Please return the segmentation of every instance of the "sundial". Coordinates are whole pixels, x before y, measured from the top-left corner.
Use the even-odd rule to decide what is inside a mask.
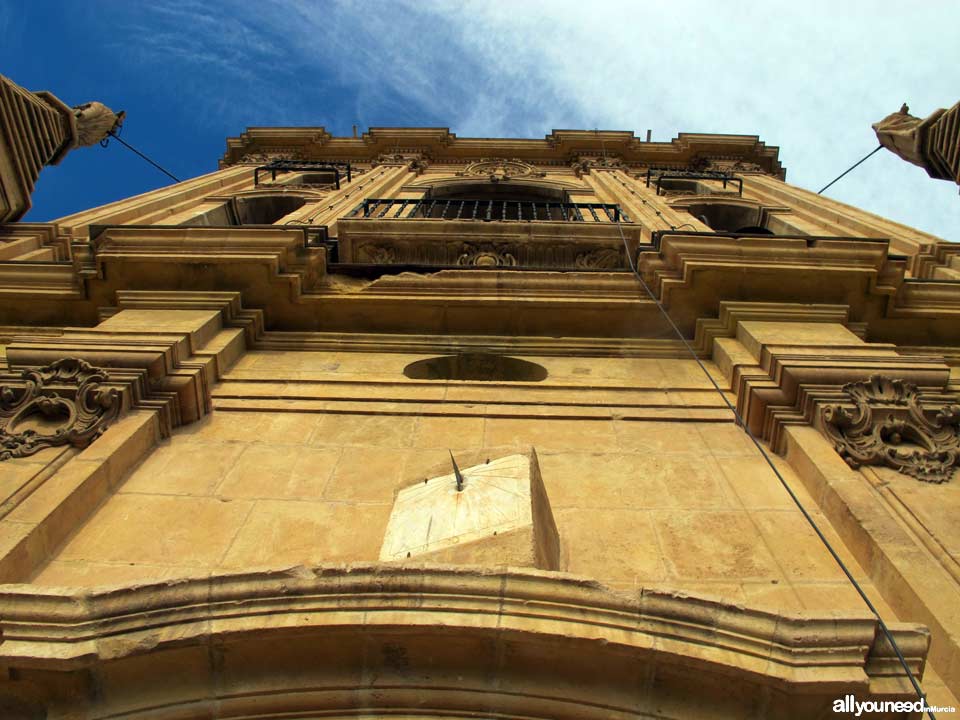
[[[531,449],[530,454],[516,454],[498,458],[461,470],[451,453],[451,472],[404,488],[397,495],[380,552],[380,561],[396,561],[417,558],[444,563],[534,566],[546,569],[556,569],[558,565],[559,543],[555,524],[540,474],[536,453]]]

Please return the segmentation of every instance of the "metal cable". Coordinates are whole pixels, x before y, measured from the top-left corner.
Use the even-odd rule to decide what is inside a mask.
[[[817,194],[821,194],[828,188],[850,172],[861,164],[878,151],[883,148],[883,145],[878,145],[877,147],[863,158],[842,173],[836,178],[821,189]]]
[[[121,137],[112,130],[107,133],[113,138],[142,158],[178,183],[182,181],[157,163],[120,138]]]
[[[794,503],[866,605],[876,618],[882,632],[891,646],[905,671],[917,695],[923,702],[930,720],[936,720],[933,712],[929,709],[926,696],[910,668],[898,644],[878,611],[811,515],[774,464],[764,448],[745,423],[742,417],[700,359],[697,354],[640,273],[633,259],[619,219],[616,224],[622,240],[630,269],[687,350],[735,418],[737,425],[743,429],[778,479]]]

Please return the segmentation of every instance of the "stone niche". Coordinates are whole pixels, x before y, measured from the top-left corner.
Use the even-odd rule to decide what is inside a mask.
[[[462,489],[458,489],[458,481],[452,465],[450,474],[430,478],[399,491],[390,516],[380,554],[381,561],[427,560],[436,563],[530,567],[556,571],[559,566],[559,536],[542,480],[536,452],[532,447],[529,453],[505,456],[462,469]]]

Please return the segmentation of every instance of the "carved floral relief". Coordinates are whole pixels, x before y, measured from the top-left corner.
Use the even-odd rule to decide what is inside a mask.
[[[822,411],[823,428],[837,451],[852,468],[857,469],[862,465],[883,465],[925,482],[942,483],[949,480],[960,461],[960,404],[945,405],[931,418],[921,405],[917,385],[874,375],[869,381],[846,384],[843,389],[854,403],[854,410],[839,404],[826,406]]]
[[[607,248],[603,248],[582,253],[576,255],[575,264],[576,268],[597,269],[617,269],[623,267],[622,254],[619,249]]]
[[[0,384],[0,460],[30,456],[46,448],[67,445],[84,448],[102,434],[118,416],[121,403],[118,391],[114,388],[104,388],[103,384],[109,379],[105,371],[78,359],[67,358],[57,361],[44,368],[23,370],[16,385]]]

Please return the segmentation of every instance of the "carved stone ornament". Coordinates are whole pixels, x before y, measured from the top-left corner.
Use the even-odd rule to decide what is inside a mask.
[[[488,245],[479,246],[470,244],[463,244],[456,264],[466,266],[492,267],[509,266],[514,266],[518,264],[515,256],[501,248]]]
[[[382,165],[406,165],[409,170],[420,176],[429,166],[429,161],[422,153],[416,152],[397,152],[393,153],[380,153],[375,159],[371,161],[371,167],[375,168]]]
[[[823,429],[834,443],[836,450],[852,468],[857,469],[862,465],[884,465],[925,482],[940,483],[949,480],[960,460],[960,405],[945,405],[931,421],[921,407],[917,385],[874,375],[869,381],[846,384],[843,389],[855,404],[855,411],[841,405],[829,405],[822,410]]]
[[[292,149],[285,151],[276,151],[247,153],[241,158],[240,162],[249,163],[267,163],[282,160],[303,160],[304,156],[301,151]]]
[[[602,248],[595,250],[578,254],[575,260],[575,266],[578,268],[593,269],[617,269],[622,267],[623,263],[621,257],[621,253],[618,249],[608,248]]]
[[[544,177],[546,173],[537,171],[535,167],[518,159],[485,159],[471,163],[464,170],[456,174],[461,177],[487,177],[491,182],[496,182],[518,178]]]
[[[627,169],[627,167],[619,157],[614,155],[598,156],[588,156],[580,155],[571,161],[570,165],[573,169],[575,174],[578,178],[590,173],[591,169]]]
[[[364,244],[357,249],[361,259],[361,262],[377,264],[391,264],[395,262],[396,258],[395,248],[384,245]]]
[[[116,388],[105,388],[101,385],[109,379],[106,372],[78,359],[67,358],[59,360],[46,367],[21,371],[20,380],[24,386],[0,385],[0,460],[30,456],[45,448],[66,445],[84,448],[102,434],[117,417],[120,410],[120,397]]]

